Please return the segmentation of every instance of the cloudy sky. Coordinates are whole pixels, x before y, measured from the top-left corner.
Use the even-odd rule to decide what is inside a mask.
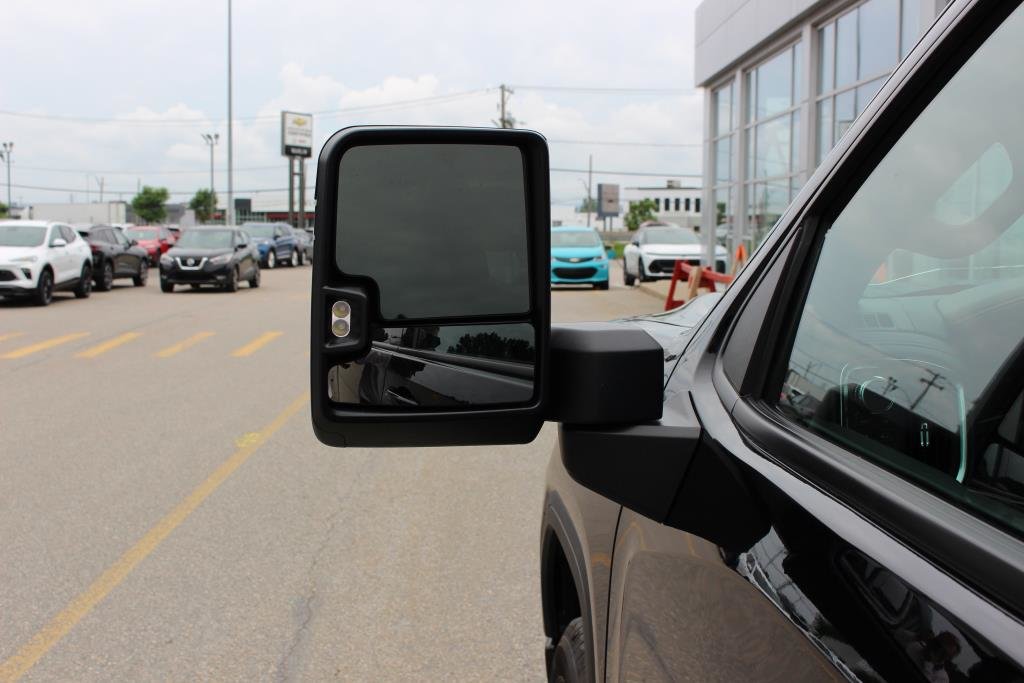
[[[316,145],[343,126],[366,123],[488,125],[497,118],[498,84],[516,85],[510,109],[523,126],[540,131],[551,140],[551,165],[557,169],[584,169],[592,153],[595,169],[659,174],[651,177],[599,175],[594,180],[631,186],[661,184],[674,174],[699,173],[701,137],[701,94],[693,88],[693,15],[698,0],[607,2],[600,0],[523,0],[505,5],[476,1],[396,0],[389,2],[234,0],[235,193],[263,206],[285,204],[286,162],[280,155],[279,111],[315,111]],[[180,200],[208,184],[208,151],[199,134],[220,132],[215,183],[221,198],[226,187],[226,0],[4,0],[4,31],[0,53],[0,141],[15,141],[12,192],[15,202],[78,201],[98,199],[98,178],[103,178],[107,197],[129,199],[138,183],[165,186]],[[552,172],[552,202],[566,206],[581,201],[585,173]],[[652,92],[581,92],[572,88],[656,89]],[[650,146],[606,143],[656,143]]]

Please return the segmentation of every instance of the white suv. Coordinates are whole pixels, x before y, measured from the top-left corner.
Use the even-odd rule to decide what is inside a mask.
[[[0,297],[30,297],[39,305],[49,305],[55,290],[72,290],[77,298],[85,298],[90,295],[92,284],[92,260],[90,246],[68,225],[44,221],[0,220]]]

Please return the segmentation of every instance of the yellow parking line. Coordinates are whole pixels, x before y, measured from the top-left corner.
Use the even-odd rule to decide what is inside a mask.
[[[19,348],[2,355],[0,358],[7,359],[17,359],[34,353],[52,348],[81,338],[89,335],[89,332],[78,332],[49,339],[30,345]]]
[[[155,356],[161,358],[167,358],[173,356],[205,339],[214,335],[214,332],[204,331],[196,334],[184,340],[166,348],[156,353]]]
[[[130,332],[120,335],[77,354],[76,358],[93,358],[142,336],[140,333]]]
[[[23,335],[25,333],[19,332],[0,334],[0,342],[6,341]]]
[[[231,355],[234,357],[245,357],[251,355],[284,333],[280,331],[270,331],[261,335],[247,344],[233,351]]]
[[[309,395],[305,393],[296,399],[259,432],[255,433],[205,480],[107,569],[82,593],[75,598],[11,657],[0,663],[0,682],[9,683],[17,680],[25,674],[102,601],[144,560],[275,433],[308,403]]]

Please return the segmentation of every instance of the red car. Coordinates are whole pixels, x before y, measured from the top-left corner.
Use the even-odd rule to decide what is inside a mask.
[[[173,246],[177,240],[170,230],[164,226],[135,226],[124,230],[125,236],[130,240],[134,240],[147,252],[151,265],[157,266],[160,256]]]

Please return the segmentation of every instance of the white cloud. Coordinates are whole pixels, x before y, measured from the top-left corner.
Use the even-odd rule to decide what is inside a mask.
[[[514,11],[474,2],[401,0],[378,6],[311,0],[294,12],[268,0],[235,3],[235,187],[241,190],[285,187],[287,163],[279,156],[279,110],[319,111],[383,105],[399,101],[445,96],[505,84],[685,88],[692,83],[693,0],[670,3],[642,0],[631,3],[525,0]],[[138,182],[162,185],[186,193],[208,184],[208,151],[199,133],[219,132],[216,185],[223,200],[226,152],[223,9],[199,0],[148,0],[127,5],[111,0],[93,2],[6,0],[6,24],[19,27],[6,35],[0,59],[23,66],[0,71],[4,108],[54,115],[146,120],[144,125],[74,123],[0,116],[3,138],[15,141],[14,184],[78,189],[76,198],[84,196],[86,174],[106,176],[106,187],[131,192]],[[519,88],[511,98],[511,113],[552,140],[698,142],[701,136],[701,95],[591,95]],[[362,123],[488,125],[498,116],[496,91],[399,107],[317,116],[314,126],[318,145],[337,128]],[[552,144],[551,159],[554,167],[585,168],[590,154],[597,169],[682,172],[700,170],[700,148]],[[580,174],[555,173],[551,191],[556,201],[578,201],[583,193]],[[69,194],[15,188],[14,195],[29,201],[62,201]],[[594,180],[626,184],[661,184],[666,178],[600,176]],[[54,50],[39,51],[37,35],[46,35]],[[157,122],[196,120],[196,126]],[[178,20],[203,15],[203,22]],[[283,201],[285,193],[268,196]]]

